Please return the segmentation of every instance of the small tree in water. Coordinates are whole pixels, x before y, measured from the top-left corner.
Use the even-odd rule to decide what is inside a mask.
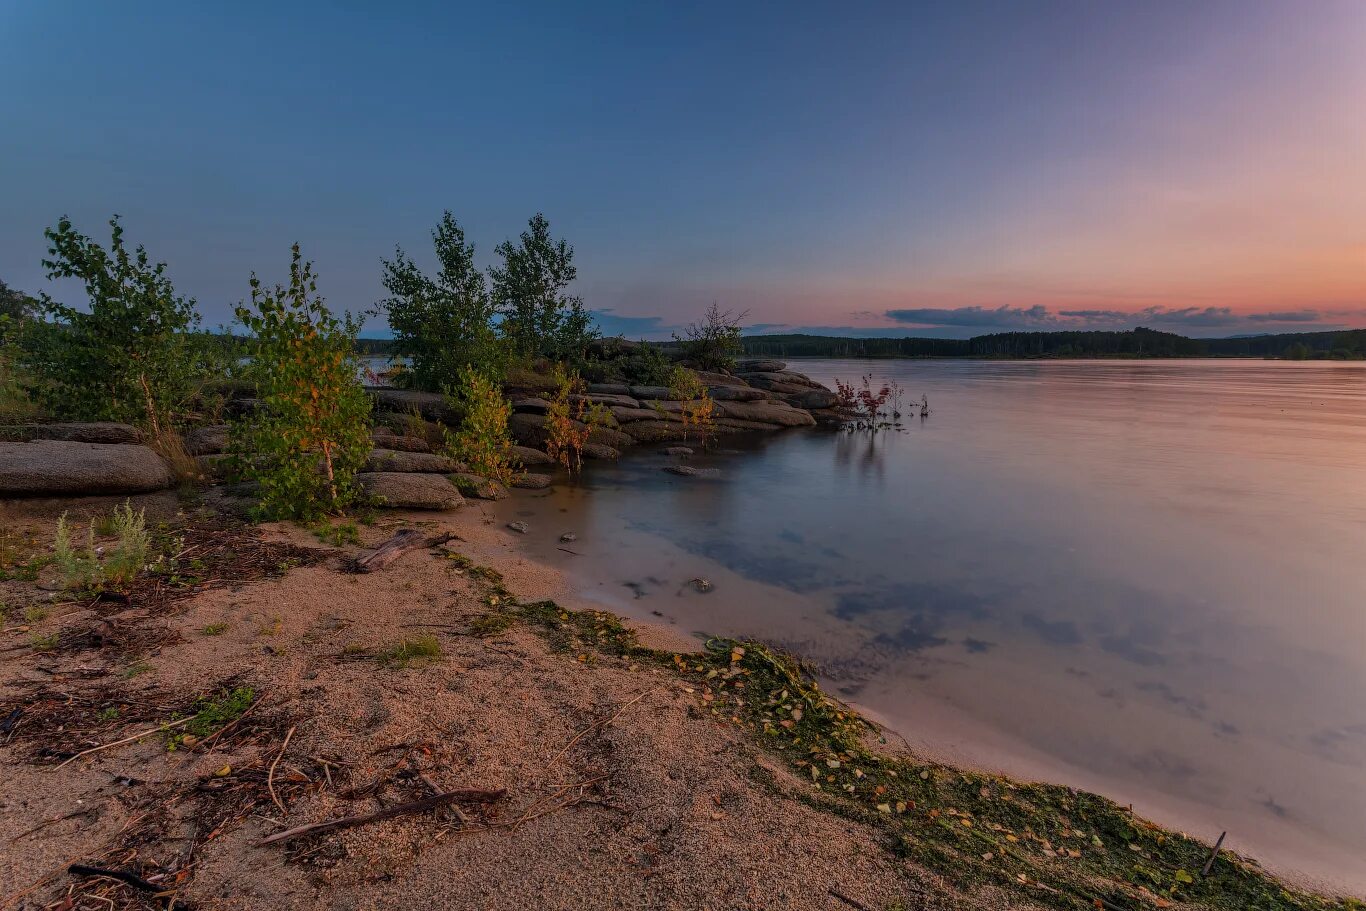
[[[382,281],[391,296],[381,303],[395,336],[395,352],[410,359],[409,369],[398,376],[410,385],[432,391],[444,389],[465,367],[495,375],[501,365],[501,354],[492,323],[495,309],[483,275],[474,265],[474,246],[465,242],[465,234],[448,210],[431,234],[440,267],[434,278],[429,278],[399,248],[393,261],[383,261]]]
[[[251,278],[251,302],[234,308],[237,319],[253,337],[252,357],[260,404],[257,410],[231,425],[230,448],[237,473],[260,483],[260,501],[255,511],[260,518],[313,520],[324,514],[340,512],[359,498],[356,476],[370,449],[369,421],[370,401],[360,384],[354,348],[361,323],[347,314],[339,320],[316,294],[316,277],[311,264],[302,261],[298,244],[293,245],[289,285],[265,288],[254,273]]]

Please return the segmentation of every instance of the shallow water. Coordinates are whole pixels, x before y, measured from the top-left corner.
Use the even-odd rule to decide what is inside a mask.
[[[1026,362],[803,360],[790,366],[824,382],[871,372],[928,398],[934,413],[876,437],[798,430],[740,443],[727,439],[693,464],[721,467],[720,479],[684,479],[661,472],[664,457],[639,450],[615,466],[592,464],[579,485],[515,497],[499,510],[530,521],[529,551],[565,569],[584,593],[627,613],[678,624],[683,630],[759,637],[798,648],[825,666],[832,687],[889,723],[915,746],[960,761],[1089,788],[1211,841],[1227,828],[1229,844],[1276,868],[1366,893],[1366,364],[1244,361]],[[714,591],[701,595],[686,583],[697,576],[714,582]],[[563,530],[578,534],[570,555],[556,541]]]

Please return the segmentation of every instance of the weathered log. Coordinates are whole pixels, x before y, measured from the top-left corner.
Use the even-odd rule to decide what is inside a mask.
[[[351,568],[357,573],[369,573],[381,570],[396,562],[405,552],[421,547],[437,547],[457,537],[450,532],[428,539],[415,529],[407,528],[400,530],[377,547],[367,551],[352,560]]]

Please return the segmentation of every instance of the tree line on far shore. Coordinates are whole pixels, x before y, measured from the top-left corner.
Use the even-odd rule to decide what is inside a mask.
[[[799,334],[746,336],[740,339],[746,354],[765,357],[898,357],[969,358],[1108,358],[1241,357],[1354,360],[1366,359],[1366,330],[1296,333],[1214,339],[1194,338],[1140,327],[1130,331],[1077,331],[996,333],[965,339],[929,338],[851,338]]]

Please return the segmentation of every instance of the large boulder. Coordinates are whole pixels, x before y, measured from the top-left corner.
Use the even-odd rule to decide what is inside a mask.
[[[184,435],[183,444],[187,453],[196,456],[201,456],[221,453],[227,450],[229,438],[229,426],[225,425],[212,425],[193,428]]]
[[[512,486],[516,488],[537,490],[551,487],[552,479],[549,475],[534,473],[524,473],[513,477]]]
[[[624,431],[640,442],[669,442],[686,440],[690,434],[683,423],[664,420],[641,420],[624,425]],[[696,437],[700,435],[697,430],[693,429],[690,436]]]
[[[642,400],[668,400],[676,397],[672,391],[667,387],[660,386],[634,385],[630,387],[631,394],[634,398]]]
[[[840,401],[836,394],[826,389],[811,389],[806,391],[785,396],[784,401],[795,407],[805,409],[824,409],[838,406]]]
[[[584,445],[581,450],[582,456],[589,459],[613,461],[617,460],[620,456],[620,451],[614,447],[598,443],[589,442]]]
[[[117,444],[136,444],[142,442],[142,433],[136,428],[127,424],[115,422],[76,422],[71,423],[25,424],[0,427],[0,441],[25,442],[36,440],[47,440],[86,443]]]
[[[605,406],[638,407],[639,403],[636,399],[628,395],[590,393],[586,395],[570,395],[569,400],[576,404],[580,402]]]
[[[431,452],[431,446],[428,441],[419,437],[406,434],[397,434],[388,428],[382,427],[376,427],[372,432],[371,439],[374,448],[384,450],[394,450],[417,453],[426,453]]]
[[[751,358],[752,359],[741,359],[736,362],[735,373],[777,372],[785,370],[787,366],[786,362],[780,360]]]
[[[512,456],[521,466],[544,465],[551,465],[556,464],[555,460],[546,453],[540,450],[524,446],[517,445],[512,447]]]
[[[393,508],[422,509],[453,509],[463,504],[464,498],[456,487],[444,474],[393,472],[365,472],[356,475],[356,479],[366,494],[380,501],[381,505]]]
[[[812,426],[815,422],[809,413],[781,402],[717,402],[717,409],[723,417],[779,425],[784,427],[805,426]]]
[[[744,374],[743,378],[752,386],[770,391],[784,393],[799,392],[805,389],[821,389],[826,388],[802,374],[791,371],[761,372]]]
[[[587,385],[586,390],[589,394],[598,394],[628,396],[630,395],[630,387],[622,383],[591,383]]]
[[[652,407],[632,408],[612,407],[611,412],[618,423],[623,425],[631,422],[645,420],[664,420],[681,421],[682,417],[680,413],[657,410]],[[623,431],[629,433],[629,429]],[[657,402],[651,404],[662,404]]]
[[[540,449],[544,446],[548,438],[547,418],[543,415],[521,413],[511,415],[508,426],[511,435],[520,445]],[[593,427],[589,432],[588,442],[619,448],[635,442],[632,437],[616,429],[604,427]],[[574,424],[577,429],[583,429],[587,426],[575,420]]]
[[[507,488],[500,482],[469,472],[461,472],[450,475],[450,479],[464,496],[485,500],[499,500],[507,498],[510,494]]]
[[[108,495],[141,493],[164,489],[173,483],[172,473],[163,459],[147,446],[132,444],[103,444],[48,440],[37,440],[24,443],[0,443],[0,497],[29,496]]]
[[[550,403],[544,399],[537,397],[530,397],[514,401],[512,405],[512,409],[514,413],[546,414],[550,407]]]
[[[429,420],[453,422],[458,416],[453,411],[446,397],[440,394],[413,390],[405,390],[388,387],[366,387],[366,391],[371,397],[380,410],[408,413],[417,412]]]
[[[439,454],[379,449],[374,449],[370,453],[362,470],[370,472],[448,473],[465,471],[466,466],[458,460]]]
[[[715,372],[696,369],[689,371],[694,375],[705,385],[744,385],[745,381],[727,373]]]
[[[723,434],[757,432],[774,432],[784,428],[776,424],[722,417],[713,420],[711,426],[712,431],[717,434]]]
[[[768,395],[765,391],[747,386],[731,385],[718,385],[708,387],[708,395],[715,401],[757,401],[767,399]]]

